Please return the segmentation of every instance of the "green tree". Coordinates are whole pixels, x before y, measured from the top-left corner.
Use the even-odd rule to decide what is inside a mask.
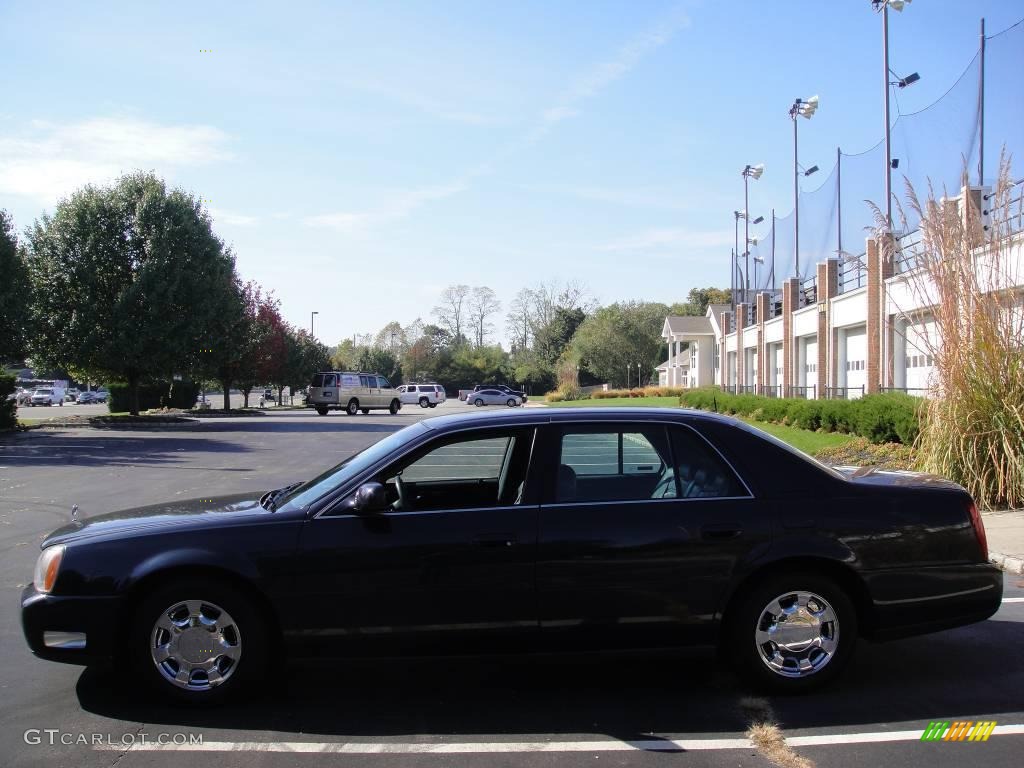
[[[11,217],[5,210],[0,210],[0,363],[7,361],[17,362],[22,360],[25,352],[25,330],[28,317],[30,289],[29,274],[24,255],[20,250]]]
[[[582,323],[572,340],[571,350],[583,366],[600,380],[616,386],[625,386],[627,379],[627,366],[635,374],[639,362],[641,371],[649,378],[650,373],[659,362],[664,348],[661,332],[668,309],[664,304],[632,301],[613,304],[599,309]]]
[[[358,365],[359,370],[371,373],[377,373],[385,376],[393,386],[401,385],[403,378],[401,364],[397,356],[386,349],[371,348],[364,348],[359,356]]]
[[[28,342],[33,359],[45,365],[67,367],[87,372],[93,378],[127,381],[132,414],[138,412],[138,384],[146,377],[183,369],[195,360],[198,349],[211,349],[225,341],[216,336],[225,287],[231,284],[235,260],[212,231],[210,219],[198,200],[182,190],[170,190],[153,174],[140,172],[123,177],[111,187],[86,186],[58,204],[52,217],[45,215],[27,231],[28,266],[34,298],[31,315],[33,333]]]
[[[731,295],[729,290],[710,287],[706,288],[694,288],[689,291],[686,302],[674,304],[670,309],[670,314],[679,315],[702,316],[706,314],[708,306],[712,304],[731,304]]]
[[[540,360],[544,361],[553,371],[556,363],[562,355],[577,330],[586,318],[586,314],[582,308],[557,307],[554,311],[550,321],[535,330],[534,348]]]

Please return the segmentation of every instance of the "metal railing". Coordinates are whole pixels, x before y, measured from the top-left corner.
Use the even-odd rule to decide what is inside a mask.
[[[896,238],[895,249],[893,264],[894,274],[902,274],[916,268],[918,264],[918,259],[924,248],[922,232],[918,229]]]
[[[758,389],[757,395],[774,398],[782,397],[782,392],[783,388],[782,385],[761,385]]]
[[[803,398],[814,399],[816,395],[816,385],[800,386],[792,386],[787,387],[787,397],[799,397]]]
[[[745,325],[748,327],[755,325],[756,319],[756,307],[754,303],[750,303],[752,304],[747,305],[746,310],[747,315]]]
[[[932,390],[925,388],[892,387],[880,387],[879,392],[883,393],[900,392],[906,394],[910,394],[918,392],[926,394]],[[921,395],[914,395],[917,396],[924,396],[923,394]]]
[[[862,385],[858,387],[825,387],[825,399],[850,399],[850,393],[859,393],[860,396],[863,396],[866,388]]]
[[[817,293],[816,276],[812,276],[799,283],[798,301],[799,307],[803,307],[815,304],[817,301]]]
[[[860,288],[866,285],[867,275],[867,270],[864,260],[866,255],[862,253],[858,256],[849,258],[840,262],[838,274],[838,293],[840,294]]]
[[[736,387],[736,394],[756,394],[756,385],[740,385]]]
[[[1005,214],[1005,218],[993,219],[991,223],[983,226],[986,231],[990,231],[993,226],[1001,224],[1009,224],[1007,235],[1019,231],[1024,225],[1024,177],[1013,183],[1008,193],[1008,199],[1004,208],[999,213]],[[995,191],[982,197],[982,216],[989,216],[997,211],[990,209],[991,202],[995,197]]]

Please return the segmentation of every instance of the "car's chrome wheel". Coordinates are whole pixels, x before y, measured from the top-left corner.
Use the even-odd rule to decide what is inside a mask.
[[[162,612],[153,625],[150,635],[149,652],[153,663],[163,678],[178,688],[190,691],[206,691],[225,683],[235,673],[242,655],[242,635],[234,619],[222,608],[211,602],[195,599],[177,601]]]
[[[763,607],[755,628],[754,641],[760,660],[774,673],[785,678],[800,678],[816,674],[826,667],[834,658],[838,646],[840,628],[836,612],[823,597],[811,591],[796,591],[780,594]]]

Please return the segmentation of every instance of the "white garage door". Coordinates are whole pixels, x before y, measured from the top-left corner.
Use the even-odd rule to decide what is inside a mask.
[[[845,368],[846,386],[853,391],[848,392],[849,397],[859,397],[862,393],[861,387],[866,386],[867,339],[865,325],[848,329],[845,334],[846,340]]]
[[[808,388],[806,393],[809,398],[817,396],[816,386],[817,384],[817,378],[818,344],[816,338],[806,342],[805,347],[804,361],[803,384]]]
[[[906,371],[906,386],[912,394],[923,394],[919,390],[929,389],[931,383],[934,363],[933,353],[937,340],[935,321],[929,320],[909,324],[906,329],[905,359]]]

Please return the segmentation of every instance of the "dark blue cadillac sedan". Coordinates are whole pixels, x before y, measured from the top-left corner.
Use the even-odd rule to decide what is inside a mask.
[[[733,418],[682,410],[600,408],[503,411],[431,418],[395,433],[308,482],[265,493],[147,506],[74,522],[45,539],[33,582],[22,595],[22,617],[27,644],[41,658],[78,664],[115,658],[134,666],[140,682],[186,702],[209,703],[277,673],[289,655],[427,653],[668,647],[690,644],[717,645],[752,685],[780,690],[805,690],[832,679],[849,659],[857,637],[884,640],[985,620],[1000,607],[1001,573],[988,563],[984,530],[974,502],[961,487],[937,477],[902,472],[833,470]]]

